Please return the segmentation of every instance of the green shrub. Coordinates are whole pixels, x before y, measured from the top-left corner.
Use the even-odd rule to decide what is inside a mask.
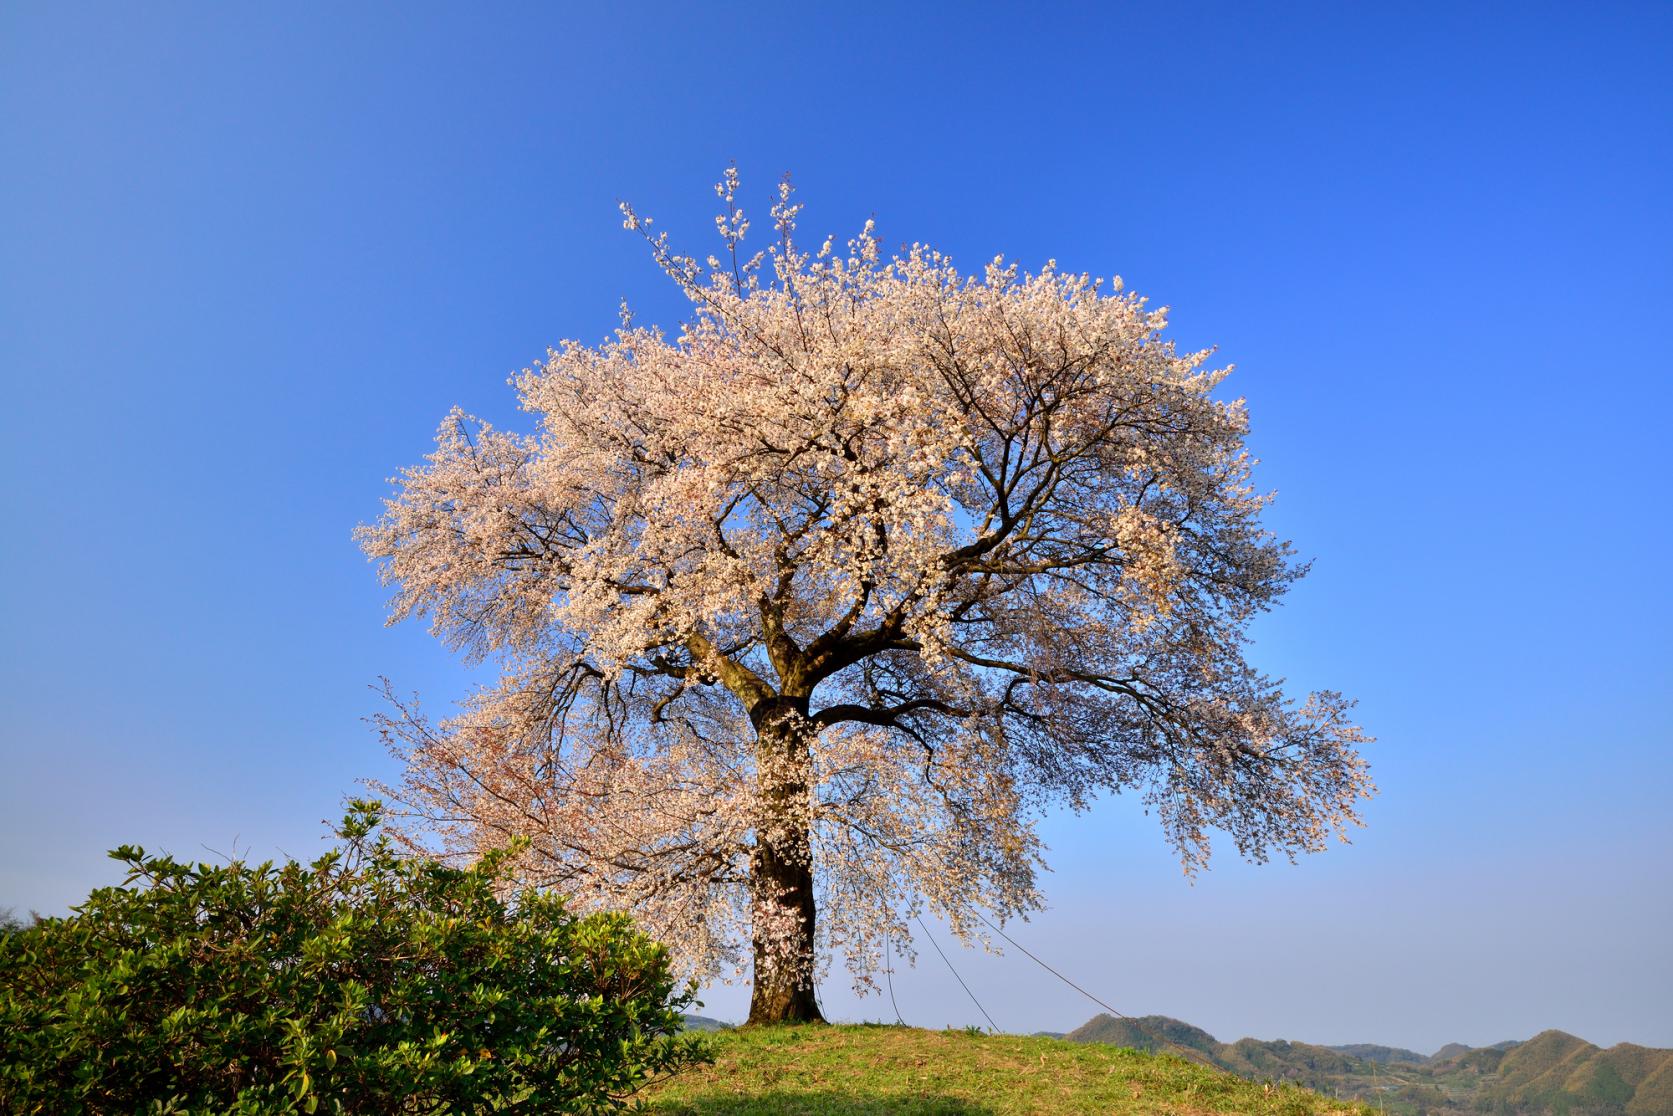
[[[432,1113],[495,1110],[570,1112],[612,1108],[647,1080],[705,1057],[699,1040],[677,1034],[693,991],[676,992],[665,951],[617,915],[570,916],[556,897],[529,893],[505,902],[504,849],[463,870],[400,856],[376,830],[379,804],[356,801],[339,832],[345,846],[309,864],[184,864],[128,846],[110,854],[129,866],[124,885],[97,890],[71,915],[0,933],[0,1112]]]

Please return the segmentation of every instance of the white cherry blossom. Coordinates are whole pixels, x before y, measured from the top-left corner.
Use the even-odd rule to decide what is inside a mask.
[[[753,979],[752,1021],[818,1018],[813,992],[823,958],[840,949],[861,988],[879,971],[885,935],[898,947],[920,909],[946,918],[961,937],[978,938],[978,909],[1004,920],[1040,906],[1038,816],[1049,807],[1085,808],[1100,792],[1137,792],[1191,872],[1206,864],[1214,831],[1252,860],[1318,850],[1357,822],[1356,803],[1373,791],[1347,700],[1324,692],[1296,705],[1244,660],[1244,626],[1305,571],[1259,521],[1269,498],[1251,485],[1244,404],[1215,396],[1227,372],[1165,339],[1166,314],[1123,289],[1048,266],[1034,275],[996,258],[971,278],[926,245],[883,259],[870,221],[846,250],[800,251],[788,182],[772,208],[774,243],[749,256],[735,173],[719,184],[724,260],[683,257],[627,205],[623,215],[694,307],[675,336],[624,320],[602,345],[567,342],[513,380],[534,429],[505,433],[457,411],[442,421],[434,453],[400,475],[382,518],[357,536],[394,590],[392,620],[423,615],[448,646],[500,667],[500,681],[438,724],[401,703],[382,723],[407,772],[392,793],[408,810],[411,836],[454,858],[523,835],[522,883],[563,891],[577,907],[630,909],[700,977]]]

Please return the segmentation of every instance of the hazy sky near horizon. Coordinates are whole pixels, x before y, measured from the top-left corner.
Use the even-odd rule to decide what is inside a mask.
[[[886,244],[927,240],[974,270],[995,254],[1109,275],[1169,306],[1182,345],[1217,344],[1251,410],[1260,481],[1280,494],[1269,520],[1315,567],[1258,627],[1252,657],[1301,691],[1328,686],[1358,697],[1380,790],[1354,843],[1292,865],[1245,866],[1228,848],[1193,886],[1132,798],[1046,821],[1049,905],[1017,937],[1123,1012],[1173,1014],[1219,1035],[1415,1046],[1492,1042],[1558,1026],[1596,1042],[1673,1046],[1673,599],[1667,571],[1673,281],[1673,7],[1665,4],[945,7],[846,4],[835,17],[766,6],[102,5],[11,3],[0,11],[0,863],[0,906],[56,912],[118,875],[102,851],[127,841],[184,854],[310,855],[357,779],[393,773],[365,725],[378,675],[444,709],[471,679],[419,626],[383,627],[384,594],[348,534],[378,514],[389,474],[420,459],[450,405],[519,423],[505,379],[563,338],[600,339],[625,296],[645,319],[674,324],[683,307],[614,208],[626,197],[692,250],[711,250],[712,182],[735,159],[760,231],[774,181],[794,172],[809,237],[849,234],[873,214]],[[1098,1010],[1020,956],[951,955],[1004,1030],[1069,1029]],[[894,985],[905,1020],[933,1027],[981,1020],[929,946]],[[821,992],[836,1017],[893,1018],[887,999],[855,1000],[839,970]],[[707,1013],[739,1018],[742,992],[710,993]]]

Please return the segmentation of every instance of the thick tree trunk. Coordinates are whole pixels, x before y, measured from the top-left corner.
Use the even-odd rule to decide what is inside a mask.
[[[806,857],[806,839],[801,850],[793,851],[760,842],[752,859],[754,919],[754,979],[748,1023],[824,1022],[815,997],[813,984],[815,911],[811,866]]]
[[[814,993],[816,911],[813,884],[807,770],[811,726],[807,723],[804,703],[783,702],[756,715],[758,776],[767,815],[757,830],[751,868],[754,979],[748,1023],[824,1022]]]

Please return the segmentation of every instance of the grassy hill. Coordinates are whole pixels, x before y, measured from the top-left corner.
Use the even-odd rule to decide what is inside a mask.
[[[1258,1084],[1178,1057],[1055,1039],[869,1025],[737,1029],[709,1035],[717,1061],[648,1090],[642,1099],[646,1112],[671,1116],[878,1116],[1000,1116],[1029,1113],[1207,1116],[1224,1113],[1281,1116],[1368,1116],[1373,1110],[1348,1102],[1334,1101],[1296,1087]]]

